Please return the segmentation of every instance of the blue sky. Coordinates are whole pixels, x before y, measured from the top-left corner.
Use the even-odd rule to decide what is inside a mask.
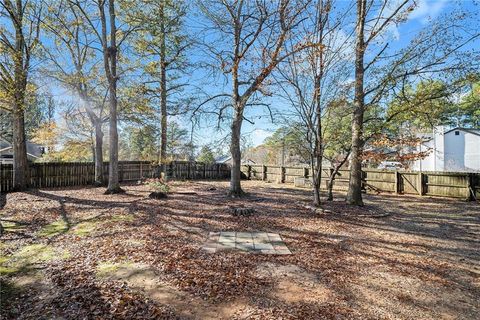
[[[392,26],[389,31],[390,35],[390,41],[392,50],[405,47],[419,31],[428,26],[430,22],[440,18],[442,14],[447,14],[458,7],[467,8],[473,7],[473,3],[469,1],[427,0],[420,0],[416,8],[409,17],[407,21],[396,26]],[[265,138],[271,135],[278,125],[271,122],[269,117],[266,115],[267,111],[263,108],[252,108],[246,111],[247,117],[254,122],[254,124],[244,121],[242,132],[254,146],[261,144]],[[202,128],[195,133],[199,143],[204,144],[210,144],[229,133],[224,131],[219,132],[214,128],[207,126],[202,126]],[[284,110],[288,107],[284,105],[279,100],[265,99],[270,102],[273,108],[280,110]],[[221,91],[219,87],[215,85],[207,90],[213,93]],[[346,5],[348,2],[341,3],[339,5]],[[472,45],[479,45],[478,42]]]
[[[425,0],[419,0],[418,5],[414,12],[410,15],[407,21],[397,26],[390,28],[389,33],[389,40],[393,50],[400,48],[405,47],[414,36],[423,28],[429,25],[430,22],[440,18],[444,14],[451,12],[457,7],[468,9],[474,6],[471,1]],[[266,137],[270,136],[278,126],[278,123],[272,123],[269,116],[266,108],[258,107],[247,109],[245,116],[254,123],[244,122],[242,132],[251,145],[255,146],[261,144]],[[230,89],[229,84],[220,77],[213,79],[207,76],[205,70],[199,69],[191,74],[186,79],[193,87],[197,86],[201,86],[204,91],[213,94],[222,92],[226,92]],[[223,127],[223,130],[217,130],[214,124],[215,120],[210,123],[202,122],[199,128],[195,129],[195,135],[196,143],[200,145],[208,145],[216,147],[221,139],[228,135],[228,125]],[[187,31],[193,35],[198,33],[199,16],[195,12],[191,12],[187,18]],[[49,81],[44,82],[45,89],[50,90],[57,98],[68,97],[69,93],[64,89]],[[288,108],[280,99],[268,98],[264,101],[270,103],[273,109],[283,112]],[[177,120],[186,128],[190,128],[189,120],[178,118]],[[193,52],[191,56],[193,60],[202,60],[202,54]],[[351,3],[346,1],[337,1],[340,7]],[[474,45],[479,46],[478,42]],[[227,152],[226,147],[223,151]]]

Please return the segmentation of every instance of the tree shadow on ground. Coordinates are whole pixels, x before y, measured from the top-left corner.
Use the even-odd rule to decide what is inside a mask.
[[[140,191],[131,189],[132,197],[112,197],[112,201],[83,199],[72,196],[66,197],[39,191],[42,196],[52,200],[60,209],[59,215],[73,224],[77,222],[69,211],[96,210],[127,212],[137,217],[123,229],[107,228],[103,233],[94,235],[86,245],[96,244],[99,237],[118,243],[107,256],[116,259],[128,254],[133,259],[146,261],[168,277],[172,283],[193,295],[203,297],[215,306],[218,302],[207,294],[218,291],[228,300],[248,300],[246,308],[253,308],[252,317],[258,312],[262,311],[278,316],[306,318],[335,313],[344,317],[374,318],[374,308],[385,310],[385,299],[394,300],[393,310],[403,310],[402,307],[424,311],[426,317],[435,317],[437,295],[426,291],[447,292],[449,286],[463,293],[470,304],[479,293],[476,285],[468,282],[472,279],[471,266],[479,263],[478,215],[475,211],[478,207],[453,200],[442,200],[434,203],[429,199],[398,196],[364,195],[368,207],[394,211],[394,216],[376,219],[335,213],[345,207],[345,203],[340,201],[324,204],[335,214],[317,215],[297,204],[309,202],[311,194],[307,191],[284,188],[254,188],[247,186],[246,190],[252,189],[251,196],[233,200],[227,197],[219,187],[214,191],[199,190],[197,195],[174,195],[166,201],[147,200]],[[259,265],[266,262],[282,265],[295,265],[312,274],[339,296],[340,301],[329,300],[323,303],[305,301],[287,302],[274,295],[279,283],[259,278],[255,271]],[[208,231],[230,231],[270,231],[280,233],[294,255],[288,256],[247,255],[234,251],[210,255],[198,250]],[[226,210],[229,203],[258,207],[258,214],[251,217],[232,217]],[[460,303],[455,295],[444,308],[450,313],[457,311],[467,319],[472,308]],[[123,240],[140,237],[145,252],[130,252]],[[409,281],[419,286],[411,287],[411,294],[401,294],[401,285],[407,286]],[[421,294],[430,294],[429,299],[419,299]],[[375,283],[375,276],[388,275]],[[91,250],[103,250],[101,244]],[[383,293],[388,297],[368,295]],[[432,202],[433,207],[426,207],[426,202]],[[397,279],[401,284],[395,283],[388,279]],[[66,294],[65,299],[77,301]],[[99,303],[109,303],[105,299]]]

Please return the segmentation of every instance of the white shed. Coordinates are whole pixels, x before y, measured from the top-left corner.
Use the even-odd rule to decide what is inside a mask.
[[[424,159],[415,161],[412,168],[418,171],[451,171],[480,172],[480,129],[461,128],[459,127],[444,131],[443,127],[436,127],[432,134],[422,135],[425,141],[418,147],[419,151],[430,151],[429,155]]]

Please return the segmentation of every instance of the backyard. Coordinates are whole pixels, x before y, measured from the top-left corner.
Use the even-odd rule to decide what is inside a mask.
[[[2,318],[9,319],[133,319],[152,318],[195,319],[477,319],[480,311],[480,203],[438,198],[364,194],[365,208],[346,206],[343,193],[336,194],[338,201],[323,203],[324,211],[316,212],[307,207],[311,198],[310,191],[289,186],[250,181],[243,182],[247,197],[233,199],[227,196],[228,183],[215,181],[173,182],[172,193],[165,199],[157,200],[148,198],[150,190],[143,184],[123,185],[125,194],[104,195],[105,188],[81,188],[43,189],[2,195],[0,217],[6,230],[1,239],[0,273]],[[278,252],[250,250],[235,243],[230,250],[219,250],[220,239],[231,235],[241,238],[247,235],[257,246],[257,238],[271,239]],[[252,215],[234,217],[232,208],[254,208]],[[267,241],[262,248],[272,248]]]

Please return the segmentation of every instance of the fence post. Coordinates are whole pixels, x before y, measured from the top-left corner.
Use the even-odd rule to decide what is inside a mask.
[[[267,178],[267,167],[266,165],[262,165],[262,179],[264,182]]]
[[[362,176],[361,182],[362,190],[366,190],[364,191],[367,192],[367,184],[368,174],[366,170],[369,168],[365,168],[365,170],[362,169],[361,172],[361,178]]]
[[[286,177],[286,168],[283,166],[280,167],[281,173],[281,180],[280,178],[281,183],[285,183]]]
[[[480,193],[480,174],[478,173],[473,173],[472,176],[472,188],[473,196],[472,200],[478,200],[477,197],[477,189]]]
[[[395,174],[394,181],[395,185],[394,186],[394,193],[397,194],[399,193],[399,174],[397,170],[395,170]]]
[[[204,167],[203,170],[203,179],[206,179],[207,177],[206,171],[207,171],[206,167],[206,163],[204,163],[203,166]]]
[[[119,170],[119,182],[123,182],[123,166],[121,162],[119,160],[118,164]]]
[[[472,174],[468,173],[466,173],[466,201],[470,201],[473,200],[473,197],[471,192],[472,188]]]
[[[418,177],[418,184],[417,189],[419,190],[417,190],[420,196],[422,196],[424,194],[423,187],[424,187],[423,180],[424,180],[423,178],[424,174],[421,172],[419,172]]]

